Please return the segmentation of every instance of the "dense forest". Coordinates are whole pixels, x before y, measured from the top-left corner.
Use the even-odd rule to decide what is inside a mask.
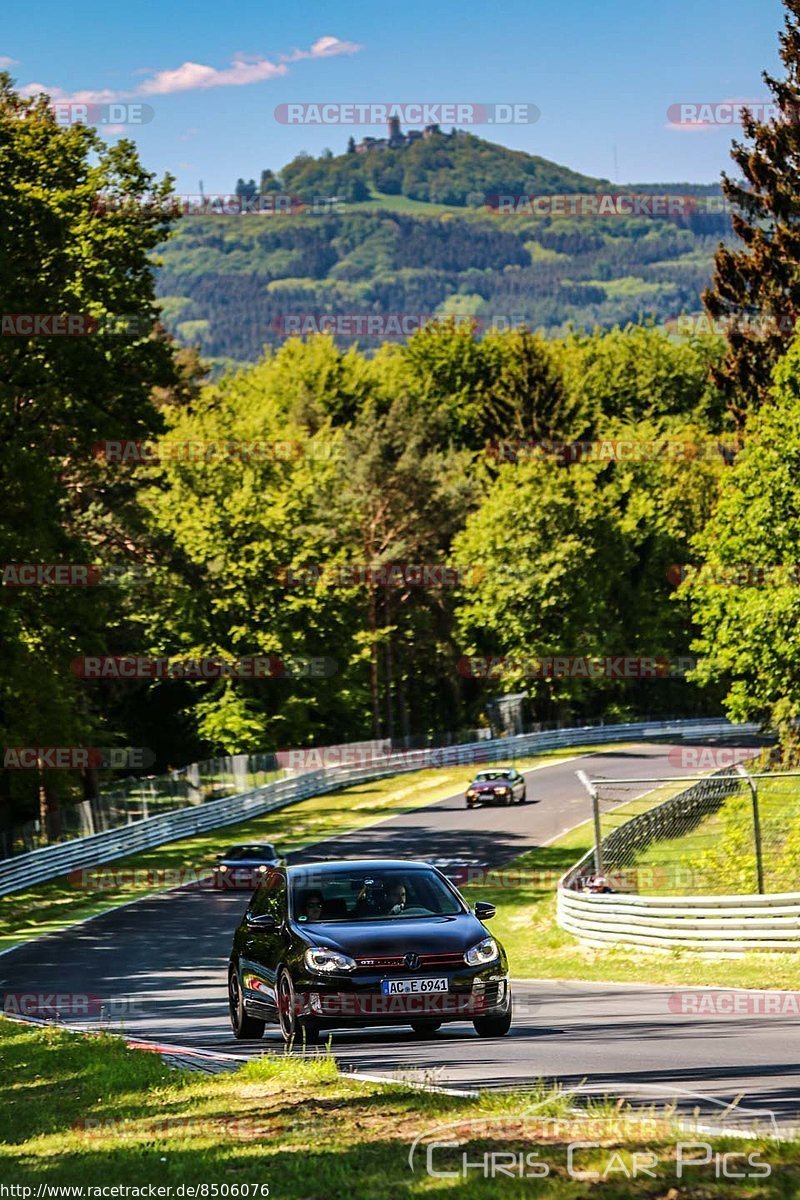
[[[162,253],[157,288],[167,327],[186,345],[197,345],[215,368],[257,360],[265,345],[279,346],[292,316],[403,314],[473,316],[478,327],[525,327],[551,335],[651,321],[659,325],[681,314],[700,311],[700,294],[711,278],[715,246],[730,235],[730,220],[722,210],[720,188],[681,184],[624,187],[580,176],[554,163],[488,143],[471,135],[453,138],[443,134],[407,147],[315,159],[300,156],[278,175],[263,174],[260,197],[275,190],[304,204],[273,212],[187,217]],[[618,193],[655,194],[692,198],[680,216],[535,216],[525,212],[499,213],[495,197],[506,191],[513,195]],[[375,349],[385,338],[343,328],[333,331],[338,344]],[[343,175],[361,181],[357,199],[342,182]],[[257,185],[239,180],[238,193],[248,195]]]

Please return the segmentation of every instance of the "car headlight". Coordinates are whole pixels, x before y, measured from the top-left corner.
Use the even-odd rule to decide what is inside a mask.
[[[496,789],[498,794],[503,795],[507,794],[509,790],[507,787],[500,787]]]
[[[475,789],[471,788],[466,793],[468,797],[474,797],[477,793]]]
[[[267,866],[263,864],[258,866],[258,871],[264,874],[267,870]]]
[[[353,971],[356,967],[356,962],[348,956],[324,947],[311,947],[305,951],[304,959],[306,967],[312,971],[324,974]]]
[[[477,966],[486,964],[495,960],[499,955],[498,946],[494,939],[490,937],[485,939],[465,952],[464,957],[467,964],[471,966]]]
[[[218,866],[218,870],[222,873],[227,872],[228,868],[226,864],[221,864]]]

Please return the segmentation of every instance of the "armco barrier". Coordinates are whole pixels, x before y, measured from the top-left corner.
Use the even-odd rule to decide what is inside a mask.
[[[368,781],[432,766],[445,766],[519,758],[546,750],[621,741],[644,741],[659,738],[697,738],[727,736],[746,731],[724,720],[704,718],[684,721],[644,722],[547,731],[428,750],[398,752],[373,765],[357,767],[328,767],[274,782],[252,791],[136,821],[122,827],[35,850],[0,862],[0,895],[8,894],[79,869],[96,866],[155,846],[242,821],[305,799]]]
[[[713,952],[741,952],[745,950],[800,950],[800,893],[761,895],[668,897],[615,894],[588,894],[559,887],[558,896],[558,921],[562,928],[590,944],[672,949],[676,947]]]

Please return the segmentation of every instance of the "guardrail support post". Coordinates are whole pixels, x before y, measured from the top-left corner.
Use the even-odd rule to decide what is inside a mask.
[[[602,847],[599,802],[599,797],[596,789],[584,771],[578,770],[576,775],[589,794],[592,799],[595,841],[594,850],[595,871],[597,875],[603,875]]]
[[[753,815],[755,851],[756,857],[757,879],[757,889],[759,894],[764,894],[763,856],[762,847],[760,817],[758,799],[757,785],[742,764],[736,764],[736,772],[745,779],[751,791]]]

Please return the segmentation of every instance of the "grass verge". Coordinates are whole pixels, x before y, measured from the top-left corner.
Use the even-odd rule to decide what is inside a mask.
[[[113,1036],[86,1038],[54,1029],[30,1029],[0,1018],[0,1114],[4,1138],[0,1150],[0,1178],[36,1197],[37,1188],[83,1186],[171,1188],[171,1197],[187,1196],[187,1186],[206,1186],[195,1197],[233,1197],[270,1195],[281,1200],[392,1200],[424,1196],[502,1200],[521,1196],[554,1197],[600,1196],[622,1200],[635,1196],[728,1198],[732,1182],[721,1173],[717,1157],[678,1173],[678,1159],[707,1157],[677,1144],[698,1141],[696,1133],[678,1133],[669,1113],[639,1112],[596,1100],[576,1118],[569,1095],[541,1088],[524,1094],[484,1094],[478,1101],[424,1093],[404,1085],[369,1084],[340,1077],[330,1056],[290,1057],[264,1055],[235,1073],[214,1076],[169,1071],[157,1055],[131,1050]],[[736,1179],[736,1197],[795,1196],[800,1188],[800,1156],[796,1142],[777,1143],[756,1137],[711,1139],[715,1154],[751,1154],[752,1162],[736,1158],[736,1169],[750,1177]],[[568,1159],[568,1144],[582,1141],[595,1143]],[[417,1138],[412,1168],[408,1153]]]

